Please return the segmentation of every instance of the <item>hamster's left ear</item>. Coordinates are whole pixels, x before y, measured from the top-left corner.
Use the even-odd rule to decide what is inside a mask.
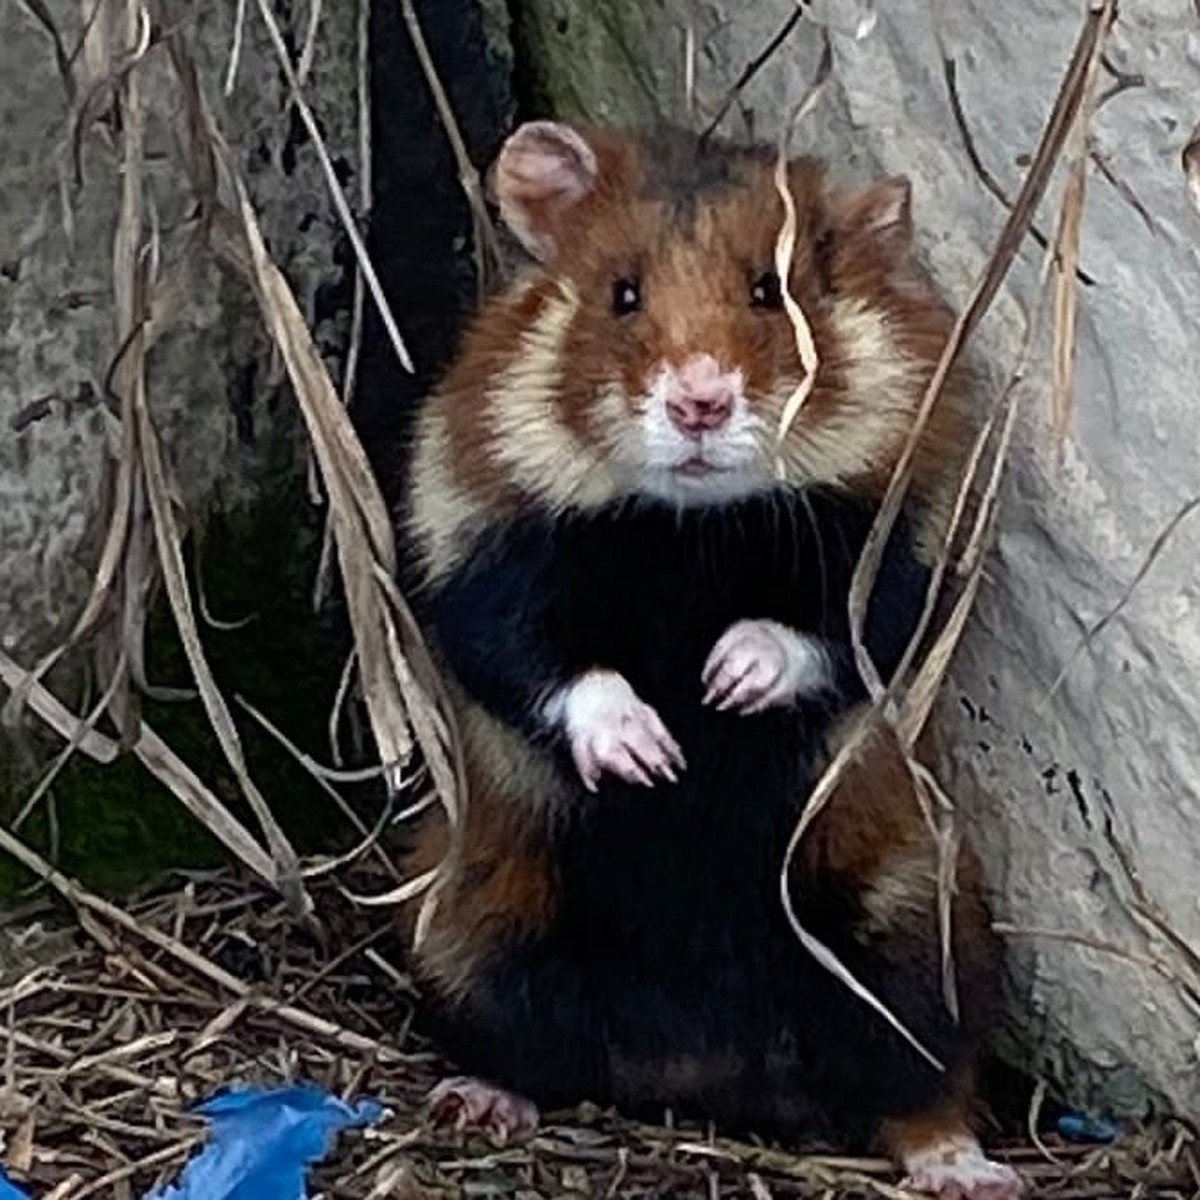
[[[557,255],[564,216],[594,188],[598,173],[597,155],[582,135],[568,125],[549,121],[531,121],[519,126],[504,143],[494,169],[492,183],[502,219],[526,249],[537,259],[547,263]]]
[[[889,265],[897,265],[907,254],[911,247],[913,232],[911,183],[906,176],[893,176],[862,188],[842,193],[833,199],[833,222],[838,240],[844,244],[857,244],[870,247],[876,254],[882,254]]]

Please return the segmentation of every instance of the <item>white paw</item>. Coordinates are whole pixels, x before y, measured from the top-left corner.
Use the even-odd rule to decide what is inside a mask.
[[[626,680],[617,672],[598,670],[583,674],[551,697],[544,710],[552,723],[561,723],[567,733],[573,759],[586,788],[594,792],[603,773],[607,772],[627,781],[653,787],[656,776],[675,782],[676,772],[686,766],[681,750],[653,708],[641,701]]]
[[[801,634],[777,622],[766,620],[744,620],[735,623],[718,639],[703,669],[702,681],[706,689],[704,703],[720,710],[735,710],[744,714],[758,713],[772,707],[787,705],[798,698],[815,695],[830,683],[830,672],[828,659],[817,638]]]
[[[463,1076],[442,1079],[429,1093],[428,1100],[431,1121],[435,1126],[450,1127],[458,1131],[470,1128],[480,1129],[502,1143],[512,1137],[534,1132],[540,1118],[536,1106],[522,1097],[479,1079]]]
[[[933,1146],[907,1155],[904,1164],[907,1174],[904,1184],[910,1188],[935,1195],[941,1200],[1016,1200],[1024,1191],[1023,1181],[1011,1167],[988,1159],[974,1139],[957,1138],[938,1146]]]

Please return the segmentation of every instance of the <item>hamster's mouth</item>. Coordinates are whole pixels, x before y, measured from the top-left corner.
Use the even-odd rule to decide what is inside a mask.
[[[672,467],[673,473],[691,478],[698,478],[717,473],[722,473],[728,470],[713,463],[701,455],[695,455]]]

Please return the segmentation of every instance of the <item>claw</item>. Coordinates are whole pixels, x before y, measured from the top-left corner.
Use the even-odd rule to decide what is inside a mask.
[[[572,756],[585,787],[595,793],[602,774],[609,773],[628,782],[652,788],[658,778],[674,783],[686,765],[682,751],[653,708],[643,702],[619,673],[593,670],[577,678],[551,700],[551,709],[564,724],[570,743]]]
[[[703,668],[701,679],[706,691],[702,702],[721,711],[734,711],[747,715],[786,705],[801,697],[815,695],[829,684],[829,672],[826,657],[817,639],[799,633],[776,622],[765,620],[737,621],[719,638]]]
[[[457,1075],[443,1080],[431,1090],[427,1099],[431,1123],[437,1127],[448,1127],[460,1132],[470,1128],[479,1129],[500,1142],[533,1132],[537,1127],[539,1116],[536,1106],[522,1097],[479,1079]]]

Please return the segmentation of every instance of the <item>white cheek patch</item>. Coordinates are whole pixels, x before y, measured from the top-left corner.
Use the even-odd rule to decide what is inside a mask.
[[[518,486],[554,508],[585,507],[603,503],[611,495],[611,483],[604,463],[590,447],[571,434],[560,418],[559,407],[564,374],[563,349],[569,329],[580,307],[580,298],[573,288],[563,284],[558,295],[546,300],[532,324],[523,332],[520,353],[489,385],[484,407],[492,426],[491,450]]]
[[[835,303],[830,322],[836,338],[836,352],[828,366],[839,369],[844,376],[836,406],[817,423],[803,406],[778,449],[788,481],[795,483],[846,483],[890,460],[907,436],[916,410],[920,403],[929,373],[928,366],[904,351],[897,341],[886,314],[858,299],[844,297]],[[773,419],[772,433],[799,381],[783,380],[766,400]]]

